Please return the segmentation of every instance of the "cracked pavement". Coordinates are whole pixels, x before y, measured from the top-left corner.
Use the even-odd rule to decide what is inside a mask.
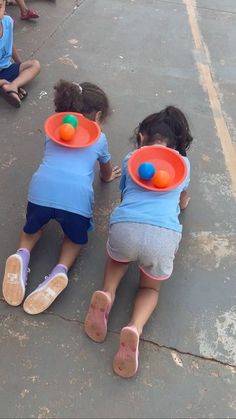
[[[145,329],[140,346],[140,369],[135,379],[123,380],[114,376],[111,368],[112,360],[117,348],[119,330],[128,320],[137,286],[137,267],[132,265],[119,289],[116,303],[110,317],[107,342],[98,345],[90,341],[83,333],[83,323],[92,292],[100,287],[106,254],[105,247],[109,212],[119,201],[118,181],[104,186],[96,176],[94,185],[96,200],[95,213],[96,229],[71,272],[69,286],[48,312],[36,317],[26,315],[21,308],[8,307],[0,298],[0,417],[70,418],[203,417],[236,417],[236,333],[235,290],[236,234],[234,175],[230,170],[224,139],[218,121],[227,125],[229,139],[235,148],[235,80],[236,6],[233,0],[221,1],[199,0],[85,0],[81,1],[68,0],[55,3],[39,1],[33,2],[41,14],[38,22],[16,22],[16,43],[25,59],[33,54],[42,64],[42,75],[30,86],[27,100],[18,112],[1,103],[1,125],[0,186],[2,199],[0,212],[1,234],[1,274],[7,256],[15,251],[20,230],[23,225],[28,183],[42,156],[44,119],[53,111],[53,85],[60,78],[98,83],[106,90],[112,104],[113,114],[104,129],[109,139],[113,161],[118,164],[131,146],[129,140],[134,128],[144,116],[169,104],[176,104],[187,113],[195,139],[190,155],[192,166],[191,205],[181,217],[184,225],[183,241],[177,256],[172,279],[162,286],[159,305]],[[31,292],[50,270],[57,260],[61,233],[56,225],[51,223],[32,256],[27,294]],[[203,64],[208,66],[211,78],[204,80]],[[17,17],[18,10],[14,7],[8,7],[12,16]],[[216,93],[220,106],[212,98],[212,92]],[[195,17],[199,26],[199,34],[193,24]],[[194,43],[200,36],[200,46]]]

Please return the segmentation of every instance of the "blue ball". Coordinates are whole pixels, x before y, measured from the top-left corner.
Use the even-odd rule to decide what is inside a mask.
[[[148,162],[145,162],[141,164],[138,169],[138,173],[141,179],[145,180],[149,180],[150,179],[154,176],[155,172],[155,168],[154,165]]]

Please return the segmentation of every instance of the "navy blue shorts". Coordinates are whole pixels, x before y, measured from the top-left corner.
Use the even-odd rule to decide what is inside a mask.
[[[0,79],[4,79],[10,82],[14,81],[18,76],[20,72],[20,64],[18,63],[12,63],[9,67],[4,69],[0,70]]]
[[[52,219],[55,219],[61,226],[64,233],[73,243],[83,245],[88,242],[88,230],[90,226],[90,219],[75,213],[59,209],[52,208],[38,205],[30,202],[28,202],[26,217],[26,223],[23,230],[26,234],[33,234],[38,231]]]

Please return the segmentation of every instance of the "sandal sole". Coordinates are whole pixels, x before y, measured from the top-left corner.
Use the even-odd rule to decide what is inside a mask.
[[[18,91],[19,95],[21,95],[23,96],[19,99],[22,101],[26,99],[28,95],[28,92],[21,88],[19,88]],[[23,92],[24,90],[24,94]]]
[[[21,304],[24,298],[25,292],[25,287],[22,282],[22,261],[20,257],[16,255],[12,255],[7,259],[6,263],[4,276],[2,288],[2,292],[5,300],[8,304],[13,306],[17,306]]]
[[[139,338],[138,334],[135,330],[130,327],[126,327],[121,330],[120,337],[120,346],[118,351],[114,358],[113,363],[113,369],[116,374],[123,378],[129,378],[133,377],[136,373],[138,368],[138,354]]]
[[[89,309],[85,320],[84,329],[87,335],[95,342],[100,343],[104,341],[106,337],[107,333],[107,320],[106,315],[109,311],[111,304],[110,300],[107,294],[101,291],[96,291],[93,295],[91,301]]]
[[[23,305],[23,308],[26,313],[33,315],[39,314],[46,310],[55,300],[66,287],[68,283],[68,279],[66,275],[61,274],[54,277],[50,282],[50,283],[44,286],[39,289],[32,292],[26,299]]]
[[[12,106],[15,108],[20,108],[21,104],[21,101],[19,101],[14,97],[16,96],[13,96],[2,89],[0,89],[0,93],[1,95],[5,100],[7,102]]]

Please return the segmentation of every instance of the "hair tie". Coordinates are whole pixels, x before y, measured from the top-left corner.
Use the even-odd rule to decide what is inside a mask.
[[[80,84],[76,82],[72,82],[72,84],[77,85],[75,86],[79,87],[79,88],[81,95],[83,90]]]

